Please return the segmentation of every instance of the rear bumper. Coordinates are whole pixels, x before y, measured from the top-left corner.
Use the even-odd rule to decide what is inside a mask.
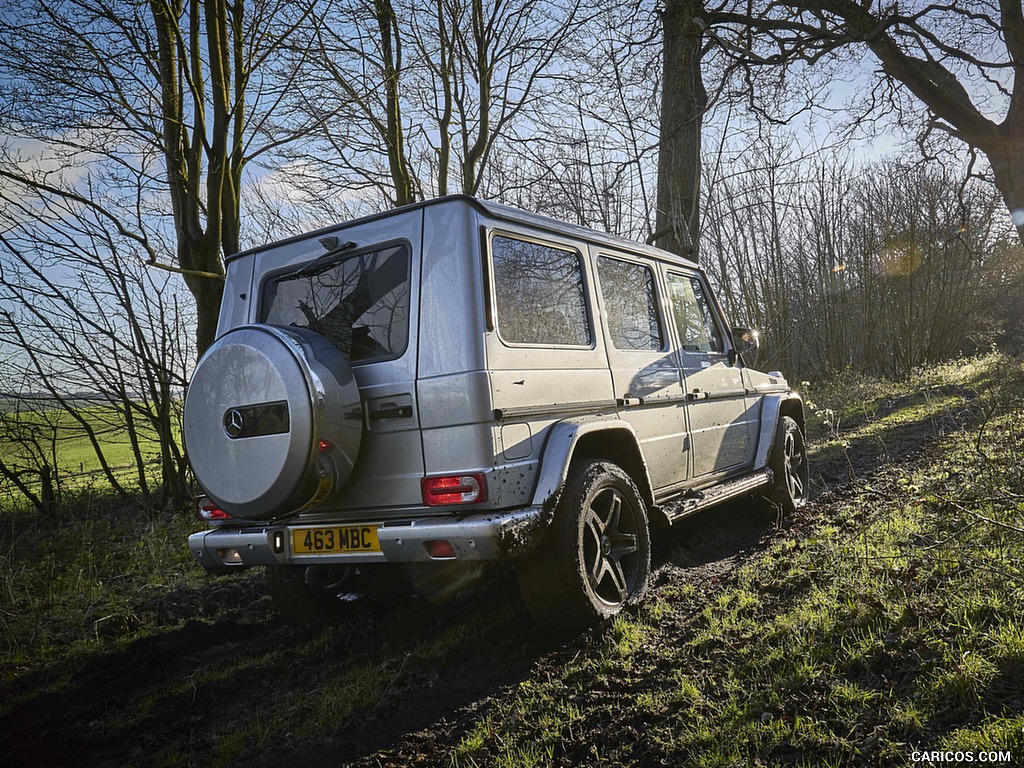
[[[491,561],[512,558],[536,545],[543,533],[547,516],[540,507],[529,507],[508,512],[481,514],[455,518],[444,517],[398,522],[373,523],[350,520],[318,526],[286,524],[239,528],[220,528],[192,534],[188,540],[189,549],[206,570],[213,573],[228,573],[258,565],[396,563],[453,560]],[[291,551],[292,530],[333,526],[375,526],[380,546],[380,552],[357,552],[326,554],[296,554]],[[455,558],[433,558],[428,554],[425,543],[437,540],[449,541],[456,554]]]

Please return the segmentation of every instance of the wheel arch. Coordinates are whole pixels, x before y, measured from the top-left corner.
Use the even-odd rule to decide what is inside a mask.
[[[775,439],[778,424],[783,416],[789,416],[795,420],[801,431],[805,433],[805,419],[803,401],[799,394],[794,392],[765,395],[763,399],[757,452],[755,458],[754,471],[764,469],[767,465]]]
[[[562,421],[553,426],[545,445],[540,474],[533,502],[551,511],[557,503],[573,462],[588,459],[606,460],[617,465],[627,473],[637,487],[645,504],[650,509],[654,503],[652,488],[646,463],[643,458],[635,432],[627,422],[615,419]]]

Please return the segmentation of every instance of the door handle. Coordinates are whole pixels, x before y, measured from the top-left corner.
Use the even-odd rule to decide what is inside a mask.
[[[694,389],[693,391],[687,394],[687,399],[691,401],[702,400],[707,399],[711,396],[708,392],[704,392],[699,389]]]
[[[369,418],[374,421],[387,419],[402,418],[407,418],[412,416],[412,407],[408,405],[398,405],[394,403],[387,403],[377,409],[369,413]]]
[[[618,399],[617,403],[619,407],[635,407],[643,404],[643,398],[635,397],[628,394]]]

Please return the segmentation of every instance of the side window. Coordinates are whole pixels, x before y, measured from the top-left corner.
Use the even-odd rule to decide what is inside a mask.
[[[396,358],[404,352],[408,341],[409,257],[407,247],[397,246],[342,258],[304,275],[301,270],[270,279],[264,287],[261,305],[261,321],[273,325],[307,328],[320,334],[337,345],[352,363]]]
[[[524,344],[590,346],[592,341],[585,296],[580,256],[576,252],[496,235],[491,243],[498,331],[504,342]]]
[[[696,276],[686,276],[673,273],[668,273],[668,280],[672,301],[673,314],[684,352],[724,352],[721,334],[715,321],[704,287]]]
[[[615,348],[622,350],[660,350],[664,347],[655,295],[654,280],[651,270],[643,265],[602,256],[597,259],[601,293],[607,317],[610,337]]]

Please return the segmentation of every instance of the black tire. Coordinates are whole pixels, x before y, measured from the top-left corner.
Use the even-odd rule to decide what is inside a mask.
[[[789,515],[806,504],[809,480],[808,467],[803,433],[796,421],[788,416],[782,416],[779,421],[768,464],[773,473],[773,484],[759,497],[763,517],[773,520]]]
[[[640,602],[645,596],[650,569],[650,535],[646,508],[634,483],[620,467],[604,461],[588,461],[572,468],[544,540],[538,548],[517,562],[517,576],[527,608],[540,626],[559,634],[576,634],[619,612],[623,607]]]
[[[307,579],[307,567],[291,565],[266,566],[266,580],[267,590],[280,617],[289,623],[302,624],[333,624],[345,616],[345,607],[350,604],[338,597],[344,589],[343,584],[351,578],[353,568],[349,566],[317,566]]]

